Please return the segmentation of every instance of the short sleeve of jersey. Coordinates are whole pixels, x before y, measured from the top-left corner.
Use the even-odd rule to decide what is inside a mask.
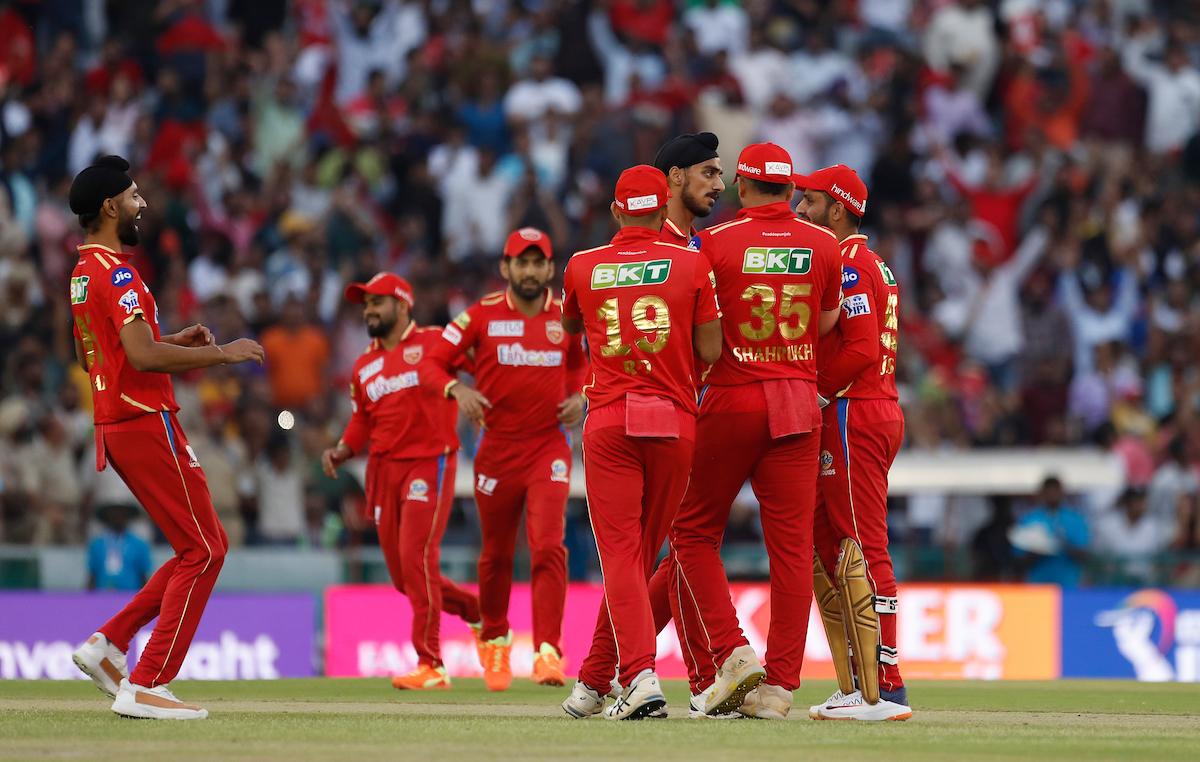
[[[145,317],[143,305],[146,289],[140,277],[134,269],[126,265],[122,265],[104,273],[102,277],[109,281],[98,290],[99,306],[117,334],[126,325],[139,317]]]
[[[847,286],[843,270],[841,254],[838,245],[834,240],[830,239],[827,244],[822,246],[822,257],[821,262],[825,266],[826,282],[821,301],[821,311],[831,311],[837,309],[841,303],[843,290]]]
[[[564,318],[573,319],[582,319],[582,312],[574,286],[573,281],[573,276],[574,270],[573,266],[574,258],[568,263],[564,272],[563,283],[562,312]]]
[[[721,313],[716,293],[716,280],[714,272],[707,258],[701,254],[696,254],[696,261],[695,274],[698,300],[695,312],[694,325],[701,325],[720,318]]]
[[[447,343],[463,351],[475,345],[478,334],[478,327],[480,322],[479,305],[476,304],[461,313],[450,322],[441,333],[441,339]]]

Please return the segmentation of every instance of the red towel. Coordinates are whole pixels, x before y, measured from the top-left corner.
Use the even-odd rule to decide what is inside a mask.
[[[626,411],[625,432],[628,437],[656,437],[677,439],[680,435],[679,415],[674,404],[668,399],[629,392],[626,396]]]
[[[816,386],[812,382],[795,379],[765,380],[762,387],[766,398],[769,431],[772,439],[813,432],[821,427],[822,417],[817,398]]]

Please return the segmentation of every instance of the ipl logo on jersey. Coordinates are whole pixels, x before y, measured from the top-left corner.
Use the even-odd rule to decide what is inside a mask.
[[[545,323],[545,328],[547,339],[554,344],[558,344],[563,341],[565,334],[561,322],[552,320]]]
[[[131,288],[122,295],[118,301],[119,305],[123,307],[127,315],[131,315],[136,310],[140,310],[140,302],[139,297],[135,290]]]
[[[423,355],[423,347],[419,345],[415,346],[404,347],[402,358],[410,365],[415,365],[419,363]]]
[[[828,450],[822,450],[820,457],[820,476],[833,476],[836,472],[833,466],[833,458],[832,453]]]
[[[424,479],[414,479],[409,486],[408,492],[405,499],[415,501],[428,502],[429,485]]]
[[[562,459],[555,459],[551,464],[551,482],[569,483],[569,470],[566,462]]]

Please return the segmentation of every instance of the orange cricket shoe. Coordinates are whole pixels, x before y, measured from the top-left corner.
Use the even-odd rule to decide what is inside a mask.
[[[420,664],[416,670],[407,674],[392,677],[392,687],[399,690],[414,690],[447,689],[451,688],[451,680],[443,666],[435,667],[425,664]]]
[[[481,646],[481,659],[486,687],[491,691],[503,691],[509,688],[513,678],[510,661],[513,638],[511,629],[506,636],[484,641]]]
[[[550,643],[543,642],[534,661],[532,678],[536,685],[562,686],[566,683],[563,666],[563,660],[559,653]]]

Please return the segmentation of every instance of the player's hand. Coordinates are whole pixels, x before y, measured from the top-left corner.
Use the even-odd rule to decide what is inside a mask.
[[[477,390],[460,383],[452,387],[451,394],[456,400],[460,410],[466,418],[481,427],[485,427],[485,408],[490,409],[493,405]]]
[[[259,343],[251,339],[243,338],[220,346],[223,355],[226,363],[239,363],[254,360],[261,365],[265,358],[265,351]]]
[[[823,409],[830,404],[830,399],[818,393],[817,397],[819,408]]]
[[[198,347],[207,346],[215,343],[214,336],[208,328],[201,324],[195,324],[178,332],[171,337],[174,344],[185,347]]]
[[[332,479],[337,479],[337,468],[352,456],[352,452],[345,443],[339,442],[335,447],[326,449],[322,454],[321,460],[323,470],[326,476]]]
[[[578,424],[583,417],[584,407],[584,399],[582,394],[576,393],[559,403],[557,407],[558,411],[557,418],[559,422],[568,427],[572,427]]]

